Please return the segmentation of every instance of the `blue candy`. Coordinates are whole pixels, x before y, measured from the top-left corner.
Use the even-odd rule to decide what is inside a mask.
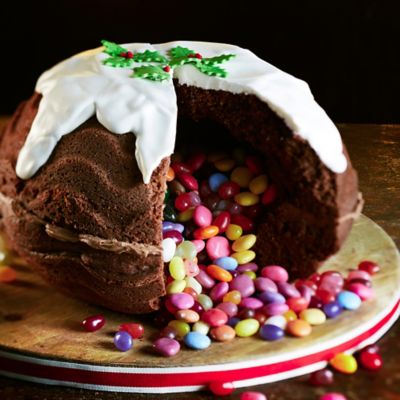
[[[238,263],[236,259],[235,258],[226,256],[227,257],[221,257],[215,260],[214,263],[222,268],[226,269],[224,270],[232,271],[236,269],[238,265]]]
[[[227,325],[232,326],[230,327],[235,327],[238,322],[240,322],[240,319],[236,317],[232,317],[228,319]]]
[[[269,341],[273,341],[278,340],[284,337],[284,333],[283,329],[277,326],[269,324],[264,324],[261,328],[259,332],[259,336],[263,339]]]
[[[114,339],[114,343],[117,349],[124,352],[129,350],[131,349],[133,345],[133,341],[132,337],[128,332],[124,331],[120,331],[115,334]]]
[[[336,301],[328,303],[324,305],[323,304],[322,310],[328,318],[334,318],[338,316],[343,310],[342,306]]]
[[[352,292],[348,291],[343,291],[338,294],[337,299],[337,300],[341,307],[348,310],[354,310],[358,309],[361,305],[362,301],[358,295]]]
[[[281,294],[276,292],[264,291],[258,295],[258,298],[264,303],[273,303],[284,304],[286,301],[285,297]]]
[[[202,350],[207,348],[210,346],[211,342],[210,338],[206,335],[203,334],[199,332],[190,332],[184,336],[184,344],[190,348],[197,350]]]
[[[221,173],[213,173],[209,178],[209,185],[210,189],[214,192],[217,192],[219,188],[223,183],[228,181],[228,177],[225,175]]]
[[[163,232],[169,231],[171,230],[175,230],[181,233],[183,233],[184,229],[184,227],[183,225],[179,223],[175,223],[168,221],[164,221],[163,224]]]

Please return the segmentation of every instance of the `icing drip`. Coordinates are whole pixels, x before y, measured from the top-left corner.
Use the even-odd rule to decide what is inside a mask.
[[[146,184],[150,181],[151,175],[162,159],[173,153],[175,139],[177,114],[176,96],[171,78],[161,83],[130,77],[132,71],[128,68],[112,68],[101,64],[107,55],[102,53],[103,47],[72,56],[44,73],[39,79],[35,90],[43,95],[35,120],[17,160],[16,171],[20,178],[29,179],[46,163],[61,137],[71,132],[95,114],[100,123],[113,133],[122,134],[131,132],[136,135],[136,159]],[[347,166],[339,132],[322,108],[316,103],[306,83],[280,70],[259,58],[250,51],[232,45],[200,42],[172,42],[158,45],[142,44],[127,44],[123,46],[130,51],[156,50],[165,55],[173,46],[191,47],[204,56],[211,57],[227,53],[236,54],[235,58],[224,65],[228,75],[224,78],[213,77],[203,74],[190,64],[174,68],[173,75],[180,83],[207,89],[253,94],[267,103],[269,107],[281,117],[292,131],[307,141],[327,167],[338,174],[344,172]]]

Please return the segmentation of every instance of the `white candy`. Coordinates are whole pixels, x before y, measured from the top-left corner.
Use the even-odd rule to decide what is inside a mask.
[[[202,321],[199,321],[195,323],[192,328],[192,331],[197,332],[202,334],[207,335],[210,329],[209,325]]]
[[[203,289],[201,285],[195,278],[191,277],[186,277],[185,279],[187,288],[188,287],[190,287],[195,290],[197,294],[201,294]]]
[[[167,238],[162,241],[163,255],[163,261],[165,262],[169,262],[174,256],[176,250],[176,246],[175,241],[171,238]]]
[[[281,315],[277,315],[269,318],[265,321],[265,324],[272,325],[276,326],[284,330],[285,330],[287,323],[286,318]]]

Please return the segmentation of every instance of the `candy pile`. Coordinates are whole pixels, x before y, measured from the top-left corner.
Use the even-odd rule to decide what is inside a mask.
[[[189,348],[199,350],[209,347],[212,340],[222,342],[229,341],[237,337],[246,337],[258,334],[261,339],[268,341],[280,340],[286,334],[297,337],[303,337],[310,334],[314,326],[322,324],[329,318],[335,318],[344,310],[355,310],[365,301],[374,296],[371,286],[371,275],[377,272],[379,266],[368,261],[362,263],[345,278],[337,271],[328,271],[321,274],[315,273],[307,279],[289,283],[288,273],[283,267],[274,265],[261,267],[254,262],[256,254],[253,248],[257,240],[255,233],[256,221],[273,203],[277,193],[274,185],[270,184],[261,160],[257,156],[236,150],[231,154],[212,154],[208,159],[204,153],[198,153],[183,161],[181,156],[174,160],[168,173],[168,188],[165,205],[163,228],[163,252],[168,274],[163,316],[168,323],[153,346],[163,356],[174,356],[179,350],[181,341]]]

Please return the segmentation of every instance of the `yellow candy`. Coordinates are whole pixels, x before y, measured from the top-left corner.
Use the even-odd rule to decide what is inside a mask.
[[[181,257],[181,258],[192,261],[196,258],[197,252],[195,245],[190,241],[184,241],[178,245],[176,249],[175,256]]]
[[[167,294],[169,294],[182,293],[186,286],[186,281],[184,280],[174,280],[167,285],[166,290]]]
[[[293,321],[297,319],[297,314],[292,310],[288,310],[288,311],[283,314],[283,315],[287,322]]]
[[[190,325],[187,323],[182,321],[174,320],[173,320],[168,323],[168,326],[173,328],[176,332],[177,333],[177,337],[181,339],[187,334],[190,332]]]
[[[236,240],[242,235],[243,231],[242,227],[238,225],[234,224],[229,224],[225,233],[226,237],[231,241]]]
[[[248,235],[241,236],[239,239],[235,240],[233,244],[232,243],[232,248],[235,252],[239,252],[243,251],[248,250],[255,244],[257,238],[256,235],[252,234],[246,234]]]
[[[258,203],[259,201],[259,196],[256,195],[251,192],[242,192],[234,196],[234,198],[235,202],[242,206],[246,206],[245,207],[254,205]]]
[[[306,309],[300,312],[300,318],[306,321],[311,325],[320,325],[326,322],[326,316],[320,309],[316,308],[309,308],[311,309]]]
[[[236,335],[240,337],[248,337],[253,335],[257,333],[258,330],[260,325],[258,320],[251,318],[247,319],[245,319],[240,321],[236,324],[234,330],[235,328]]]
[[[233,290],[231,291],[226,293],[223,297],[223,302],[229,302],[233,303],[237,305],[240,304],[241,300],[241,293],[237,290]]]
[[[225,158],[227,159],[222,159],[215,162],[214,164],[216,168],[217,169],[222,172],[226,172],[231,170],[235,165],[235,161],[233,159]]]
[[[256,273],[253,271],[245,271],[244,274],[248,276],[253,280],[255,280],[257,277]]]
[[[210,326],[204,322],[203,321],[199,321],[195,323],[192,328],[192,331],[201,333],[205,335],[207,335],[210,329]]]
[[[238,252],[232,254],[231,257],[235,258],[240,265],[245,264],[250,262],[254,259],[256,255],[254,251],[250,250],[247,250]]]
[[[340,372],[347,374],[350,374],[355,373],[358,367],[356,359],[351,355],[343,353],[338,353],[340,354],[335,355],[331,361],[330,360],[330,365],[334,368]]]
[[[192,220],[193,212],[194,214],[194,209],[189,209],[185,211],[184,211],[179,214],[178,214],[177,218],[178,222],[188,222],[191,218]]]
[[[267,188],[268,184],[267,176],[265,175],[259,175],[259,176],[253,179],[252,180],[249,185],[249,188],[251,192],[257,195],[264,193]]]
[[[248,167],[237,167],[232,171],[231,176],[231,181],[235,182],[236,183],[242,188],[247,188],[249,185],[253,177],[253,174]]]
[[[177,256],[174,256],[171,260],[169,264],[169,272],[172,278],[176,280],[182,280],[185,278],[186,274],[185,269],[184,262],[182,258]]]

